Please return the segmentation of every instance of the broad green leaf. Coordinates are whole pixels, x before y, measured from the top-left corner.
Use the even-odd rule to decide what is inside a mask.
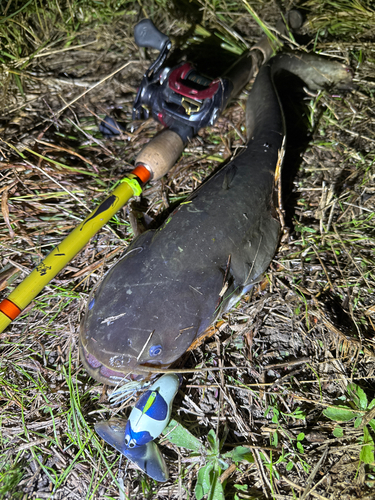
[[[247,484],[241,485],[237,484],[234,484],[234,488],[241,491],[246,491],[248,490],[248,486]]]
[[[374,463],[375,459],[374,454],[374,446],[369,444],[368,445],[364,445],[361,449],[360,456],[360,460],[366,464],[370,464]]]
[[[352,401],[355,403],[358,408],[359,409],[364,410],[367,408],[368,404],[367,396],[361,387],[354,383],[350,383],[347,387],[348,392],[351,397]]]
[[[354,422],[354,428],[356,428],[360,427],[360,426],[362,422],[362,417],[357,417]]]
[[[289,471],[291,471],[293,469],[294,465],[295,464],[291,461],[289,461],[286,466],[286,470]]]
[[[292,418],[304,420],[306,419],[306,412],[302,410],[299,408],[297,408],[293,413],[288,416],[291,416]]]
[[[304,453],[304,449],[301,443],[298,441],[297,444],[297,449],[301,452],[299,453]]]
[[[273,423],[277,424],[279,422],[279,418],[280,412],[275,408],[273,408],[273,414],[272,419],[271,419]]]
[[[202,448],[202,445],[199,439],[194,436],[186,429],[179,423],[172,419],[168,425],[163,432],[163,436],[168,435],[167,438],[170,442],[178,446],[191,450],[195,452],[200,453]]]
[[[368,426],[364,426],[363,430],[364,434],[364,444],[372,444],[373,446],[374,442],[373,439],[367,427]]]
[[[219,482],[219,478],[216,474],[216,476],[214,479],[213,491],[211,493],[209,497],[210,500],[225,500],[224,492],[223,487],[220,481]]]
[[[202,500],[203,496],[209,493],[211,486],[212,473],[214,467],[212,463],[208,463],[203,467],[199,470],[196,484],[195,491],[196,500]]]
[[[366,425],[363,429],[364,433],[364,444],[361,450],[360,455],[360,460],[368,464],[374,463],[375,459],[374,454],[374,442],[372,437]]]
[[[212,451],[217,453],[218,455],[219,451],[219,442],[216,435],[214,430],[212,429],[208,432],[207,439],[211,448]]]
[[[373,409],[375,406],[375,399],[373,399],[369,404],[367,408],[369,410]]]
[[[357,416],[357,413],[351,410],[347,407],[339,408],[341,407],[334,407],[336,408],[329,407],[331,408],[326,408],[323,412],[324,415],[328,418],[334,421],[343,422],[345,422],[351,420]]]
[[[295,231],[302,233],[304,232],[315,233],[318,231],[314,229],[309,227],[301,226],[295,226]]]
[[[242,446],[237,446],[237,447],[223,455],[224,458],[231,458],[233,462],[237,463],[243,461],[248,461],[249,463],[253,463],[254,461],[253,455],[249,448]]]
[[[343,428],[339,426],[335,427],[333,431],[333,435],[338,438],[343,437]]]
[[[302,432],[300,433],[299,433],[297,437],[297,441],[301,441],[305,438],[305,434]]]
[[[369,423],[369,424],[374,431],[375,431],[375,419],[372,419]]]

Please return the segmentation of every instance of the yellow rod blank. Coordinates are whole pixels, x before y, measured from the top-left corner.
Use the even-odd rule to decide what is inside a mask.
[[[109,196],[81,223],[56,247],[46,257],[16,288],[9,296],[0,303],[0,334],[11,322],[38,294],[75,256],[88,242],[131,197],[140,195],[142,190],[134,175],[130,175],[124,178]]]

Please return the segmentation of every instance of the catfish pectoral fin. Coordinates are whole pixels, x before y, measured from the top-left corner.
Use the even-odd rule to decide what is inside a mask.
[[[222,189],[225,190],[229,189],[232,182],[236,174],[237,170],[237,166],[234,164],[232,164],[225,174],[222,185]]]

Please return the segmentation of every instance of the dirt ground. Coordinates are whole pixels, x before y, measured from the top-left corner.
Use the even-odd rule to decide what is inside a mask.
[[[0,336],[0,498],[40,499],[125,498],[176,499],[193,498],[199,469],[209,462],[207,435],[212,428],[223,443],[222,454],[240,445],[250,446],[255,462],[228,463],[220,472],[226,498],[325,499],[375,499],[374,421],[375,309],[373,294],[375,284],[374,223],[375,69],[374,22],[354,35],[330,27],[340,22],[332,17],[327,28],[319,4],[310,3],[304,26],[288,50],[313,50],[352,66],[355,88],[348,92],[307,92],[290,81],[279,90],[286,117],[288,142],[283,183],[286,230],[266,276],[216,326],[215,335],[185,356],[181,365],[198,371],[186,374],[173,408],[173,417],[203,442],[200,457],[163,439],[160,443],[170,469],[170,480],[162,485],[146,477],[94,434],[94,423],[114,415],[128,416],[134,399],[121,406],[110,406],[108,398],[111,389],[86,376],[77,354],[79,325],[91,289],[118,259],[134,236],[126,206],[87,245]],[[233,13],[224,2],[219,9],[202,2],[198,20],[174,6],[166,14],[159,3],[129,2],[112,21],[99,26],[81,19],[82,27],[71,43],[34,15],[24,31],[25,40],[33,36],[41,41],[37,51],[1,62],[0,129],[0,299],[5,298],[24,277],[99,203],[119,179],[132,170],[136,154],[163,127],[152,120],[132,121],[132,105],[139,82],[157,53],[138,49],[133,40],[133,26],[146,14],[172,38],[176,48],[194,55],[198,50],[191,40],[194,22],[230,37],[236,31],[250,48],[261,36],[260,28],[243,4]],[[170,172],[160,181],[148,184],[137,203],[158,223],[244,142],[244,109],[251,84],[212,127],[199,131]],[[126,128],[120,139],[107,139],[99,133],[98,124],[106,113],[117,118]],[[282,11],[276,2],[254,3],[253,7],[268,26],[274,26]],[[223,366],[234,370],[203,372],[198,369]],[[103,79],[128,62],[127,67],[96,86]],[[352,414],[345,420],[337,410],[340,406]],[[125,495],[119,492],[118,480],[123,480]],[[282,4],[283,12],[293,6]]]

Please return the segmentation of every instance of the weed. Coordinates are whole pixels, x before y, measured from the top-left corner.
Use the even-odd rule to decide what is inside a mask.
[[[336,422],[345,422],[354,421],[353,424],[354,429],[363,429],[363,434],[359,439],[361,446],[360,457],[360,461],[366,464],[372,464],[375,462],[374,451],[374,441],[370,429],[375,432],[375,418],[373,418],[375,405],[375,398],[369,404],[366,394],[360,386],[354,383],[350,383],[347,388],[347,396],[342,398],[346,404],[329,407],[322,412],[326,417]],[[338,438],[345,437],[345,430],[341,425],[336,425],[333,431],[333,435]]]
[[[272,460],[272,452],[269,459],[262,453],[262,458],[271,475],[279,479],[279,474],[277,470],[274,466],[283,463],[288,471],[292,470],[296,461],[300,464],[305,471],[308,472],[310,467],[303,456],[304,450],[302,442],[305,438],[305,434],[302,432],[295,437],[283,429],[283,423],[287,423],[288,419],[301,420],[306,420],[306,413],[298,407],[292,413],[286,413],[281,411],[274,405],[269,405],[265,413],[266,417],[272,410],[272,422],[276,425],[276,429],[271,438],[271,445],[276,448],[279,443],[279,433],[285,435],[288,439],[294,450],[287,453],[283,449],[279,458],[274,463]]]
[[[327,30],[329,34],[337,36],[344,35],[350,35],[354,30],[357,34],[366,30],[373,28],[375,21],[375,12],[370,2],[363,0],[326,0],[322,1],[310,0],[305,4],[311,8],[317,6],[317,12],[309,20],[315,28],[319,30]]]
[[[23,492],[18,491],[18,485],[22,478],[24,474],[23,467],[19,464],[15,464],[12,466],[8,463],[1,463],[0,474],[0,499],[6,498],[10,498],[18,499],[23,497]]]
[[[253,464],[254,458],[248,447],[238,446],[229,452],[221,453],[222,448],[225,440],[220,441],[217,437],[212,428],[207,435],[207,448],[204,448],[200,440],[195,437],[185,428],[174,420],[171,421],[163,433],[169,441],[178,446],[193,451],[192,457],[200,457],[204,464],[199,468],[195,489],[195,495],[197,500],[201,500],[206,494],[210,500],[220,500],[224,499],[224,487],[220,480],[221,473],[229,467],[228,461],[238,464],[239,462],[246,461]]]

